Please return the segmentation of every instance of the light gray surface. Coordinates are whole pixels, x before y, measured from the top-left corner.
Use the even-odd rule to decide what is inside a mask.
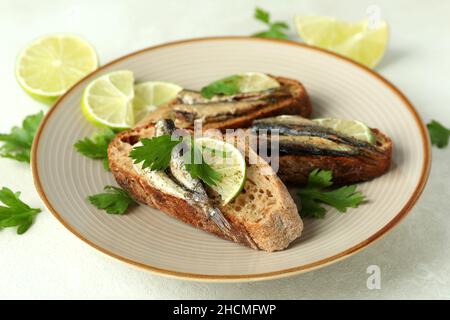
[[[73,236],[46,209],[39,215],[34,226],[24,236],[17,236],[13,230],[0,231],[0,298],[145,298],[149,299],[266,298],[345,298],[450,298],[450,222],[449,215],[450,197],[449,184],[450,170],[448,164],[450,149],[440,150],[433,148],[433,164],[428,184],[419,202],[403,222],[382,239],[351,258],[325,268],[291,278],[246,284],[213,284],[188,282],[156,276],[113,260],[99,253]],[[202,36],[223,35],[245,35],[259,30],[261,26],[251,18],[255,5],[269,9],[276,19],[292,20],[293,13],[322,14],[349,19],[363,18],[368,5],[377,4],[391,27],[391,43],[386,56],[377,70],[402,90],[416,106],[425,121],[434,118],[450,125],[450,98],[448,94],[450,67],[450,40],[448,36],[450,1],[308,1],[304,0],[260,1],[243,0],[214,1],[209,0],[184,1],[40,1],[38,5],[31,1],[16,1],[0,0],[0,33],[3,45],[0,54],[0,91],[2,95],[2,116],[0,120],[0,132],[6,132],[13,124],[19,124],[24,116],[45,108],[24,94],[14,79],[13,68],[17,52],[32,39],[47,33],[72,32],[82,35],[95,45],[102,63],[137,49],[172,40]],[[33,206],[43,206],[32,184],[31,173],[27,165],[0,158],[0,185],[23,191],[23,198]],[[369,265],[378,265],[381,269],[381,290],[368,290],[366,286],[366,270]]]

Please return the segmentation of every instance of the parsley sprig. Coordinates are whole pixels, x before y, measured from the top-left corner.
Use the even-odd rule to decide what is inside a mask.
[[[42,111],[36,114],[27,116],[22,123],[22,127],[13,127],[9,134],[0,134],[0,141],[5,142],[0,148],[0,156],[3,157],[12,159],[23,162],[30,162],[30,157],[31,149],[34,137],[40,123],[44,117],[44,113]]]
[[[242,77],[238,75],[233,75],[228,77],[215,81],[202,88],[200,92],[203,97],[209,99],[216,95],[227,95],[225,96],[233,95],[239,93],[240,86],[240,82]]]
[[[125,214],[129,207],[137,204],[131,196],[124,190],[120,188],[108,185],[104,187],[105,192],[94,195],[88,197],[89,202],[99,209],[104,209],[107,213],[112,214],[121,215]]]
[[[182,142],[182,138],[174,139],[169,135],[162,135],[157,137],[141,139],[142,145],[134,148],[130,153],[130,156],[133,160],[135,164],[142,163],[142,169],[148,168],[151,170],[165,170],[169,167],[173,148],[177,145]],[[193,178],[199,178],[205,183],[210,186],[216,185],[221,179],[221,174],[213,169],[204,159],[201,151],[194,143],[192,138],[189,142],[190,148],[190,152],[184,153],[186,169]]]
[[[445,127],[440,123],[438,121],[432,120],[431,122],[427,124],[427,126],[432,144],[437,146],[439,148],[443,148],[447,146],[449,141],[450,131],[450,130]]]
[[[111,141],[115,136],[115,132],[111,129],[107,128],[100,132],[94,133],[91,138],[87,137],[79,141],[74,144],[75,149],[83,155],[92,159],[99,159],[103,161],[104,169],[109,170],[108,156],[107,152],[108,146]]]
[[[286,22],[280,21],[271,22],[270,13],[260,8],[255,8],[254,18],[268,26],[268,30],[260,32],[253,34],[254,37],[274,38],[279,39],[288,39],[288,35],[284,32],[290,28]]]
[[[334,190],[327,189],[332,186],[332,171],[316,169],[309,174],[308,182],[305,188],[297,192],[301,200],[301,211],[300,213],[302,217],[324,218],[327,210],[320,204],[326,204],[335,208],[341,212],[346,212],[347,208],[357,208],[364,200],[364,195],[360,192],[356,192],[356,185],[344,186]]]
[[[17,234],[23,234],[30,228],[33,223],[34,219],[37,214],[41,212],[41,209],[37,208],[32,208],[19,199],[20,192],[12,192],[9,188],[3,187],[0,191],[0,201],[6,206],[0,206],[0,228],[15,227],[17,226]]]
[[[150,138],[145,138],[141,139],[142,146],[135,147],[130,153],[130,157],[133,159],[135,164],[142,163],[142,169],[148,168],[151,170],[164,170],[168,168],[170,162],[172,149],[181,142],[181,139],[174,139],[174,141],[170,135],[161,135],[161,136]]]

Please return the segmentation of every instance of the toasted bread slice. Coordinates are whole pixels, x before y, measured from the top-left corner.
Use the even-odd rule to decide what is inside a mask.
[[[231,225],[233,230],[233,235],[223,233],[210,219],[206,218],[202,211],[185,200],[157,188],[146,179],[145,173],[138,171],[129,156],[134,144],[144,137],[152,137],[155,133],[153,124],[147,124],[119,134],[109,145],[108,157],[111,170],[119,185],[125,189],[138,201],[163,211],[169,215],[203,230],[217,235],[223,238],[247,245],[253,248],[269,251],[284,250],[291,242],[300,236],[303,226],[295,204],[287,189],[281,181],[273,172],[269,165],[262,160],[256,164],[247,166],[247,178],[243,190],[233,202],[219,208]],[[267,175],[270,171],[273,174]]]
[[[253,120],[280,115],[300,115],[304,117],[309,117],[312,111],[311,103],[305,87],[299,81],[287,78],[273,76],[280,84],[281,86],[286,88],[288,95],[243,114],[235,115],[230,115],[226,118],[215,121],[204,121],[203,126],[204,129],[221,129],[219,130],[238,128],[246,128],[250,126]],[[160,119],[165,118],[175,119],[177,127],[188,128],[192,127],[192,123],[176,117],[174,107],[182,102],[177,98],[167,104],[158,108],[155,112],[150,113],[140,124],[145,126],[149,123],[154,123]]]
[[[340,156],[320,155],[304,154],[298,155],[294,154],[280,155],[279,160],[279,167],[278,176],[286,183],[300,185],[307,183],[309,174],[312,170],[318,168],[332,171],[333,175],[333,181],[335,184],[342,185],[370,180],[387,172],[390,166],[392,154],[392,140],[377,129],[371,129],[376,137],[376,144],[380,152],[375,155],[375,158],[371,159],[355,156]]]

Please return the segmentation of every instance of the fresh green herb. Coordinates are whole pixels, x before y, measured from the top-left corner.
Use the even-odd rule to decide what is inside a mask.
[[[431,121],[431,122],[427,124],[427,126],[432,144],[437,146],[439,148],[443,148],[447,146],[449,141],[450,130],[445,127],[440,123],[434,120]]]
[[[130,152],[130,156],[134,161],[135,164],[142,163],[142,169],[148,168],[151,170],[166,170],[170,164],[171,154],[174,147],[180,143],[183,139],[174,140],[168,135],[162,135],[157,137],[140,139],[143,145],[136,147]],[[185,165],[186,169],[193,178],[198,178],[210,186],[215,184],[221,179],[221,175],[205,162],[201,150],[194,145],[192,137],[189,145],[191,146],[190,152],[184,153],[185,161]]]
[[[190,174],[192,178],[196,179],[196,178],[200,179],[205,183],[210,186],[214,186],[222,180],[222,175],[211,167],[205,160],[203,157],[202,152],[199,148],[195,146],[191,138],[191,152],[185,154],[185,165],[186,169]]]
[[[99,209],[104,209],[107,213],[112,214],[123,215],[128,209],[130,205],[137,204],[131,196],[124,190],[120,188],[108,185],[104,187],[105,192],[94,195],[88,197],[89,202]]]
[[[281,39],[287,39],[288,37],[285,31],[289,29],[288,23],[280,21],[272,22],[270,20],[270,13],[260,8],[255,8],[254,18],[268,26],[268,30],[260,32],[253,34],[254,37],[272,38]]]
[[[328,191],[322,190],[330,187],[333,184],[331,171],[315,169],[309,174],[309,178],[306,187],[298,192],[302,204],[301,215],[303,217],[325,218],[326,209],[320,205],[324,203],[333,207],[342,212],[346,212],[347,208],[351,207],[356,208],[360,203],[364,201],[364,195],[360,192],[356,192],[356,185],[344,186],[334,190]]]
[[[264,10],[265,9],[260,8],[256,7],[258,8],[255,8],[254,17],[255,18],[260,21],[266,24],[270,24],[270,14],[269,12]]]
[[[76,150],[85,156],[94,159],[99,159],[103,161],[104,169],[109,170],[108,156],[107,154],[108,146],[111,141],[115,136],[115,132],[111,129],[108,128],[100,132],[93,134],[91,138],[85,138],[75,143],[74,146]]]
[[[0,157],[10,158],[18,161],[25,162],[30,162],[31,149],[34,137],[38,127],[43,118],[44,114],[42,111],[36,114],[27,116],[22,123],[22,127],[12,127],[10,134],[0,134],[0,141],[5,142],[0,148]]]
[[[15,193],[9,189],[4,186],[0,191],[0,200],[5,206],[0,206],[0,228],[13,227],[17,227],[17,234],[23,234],[29,229],[33,222],[36,215],[42,211],[38,208],[32,208],[23,202],[19,198],[20,192]]]
[[[169,135],[161,135],[161,136],[150,138],[151,139],[146,138],[139,140],[142,142],[142,146],[135,147],[130,153],[130,157],[133,159],[135,164],[142,163],[142,169],[149,168],[152,170],[164,170],[168,168],[170,163],[172,149],[181,142],[181,139],[176,140],[172,140],[172,137]]]
[[[240,86],[240,82],[242,77],[237,75],[234,75],[218,80],[206,86],[201,89],[201,95],[206,98],[209,99],[216,95],[233,95],[239,93]]]

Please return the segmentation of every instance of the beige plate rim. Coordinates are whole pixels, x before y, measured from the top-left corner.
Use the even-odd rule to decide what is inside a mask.
[[[105,254],[121,261],[157,274],[186,280],[218,282],[244,282],[273,279],[291,276],[323,267],[341,260],[354,254],[380,238],[400,222],[412,208],[420,196],[427,182],[431,161],[430,143],[426,128],[415,108],[402,92],[386,79],[374,71],[360,64],[338,54],[301,43],[285,40],[236,36],[222,36],[218,37],[212,37],[196,38],[170,42],[146,48],[118,58],[100,67],[82,79],[56,101],[53,107],[48,111],[37,132],[33,143],[31,161],[32,172],[34,183],[39,195],[52,214],[71,232],[84,242]],[[124,60],[149,51],[165,47],[181,45],[188,43],[204,41],[226,41],[228,40],[263,41],[303,47],[318,53],[335,57],[363,70],[386,85],[391,91],[401,99],[405,107],[413,116],[420,131],[422,145],[424,150],[424,161],[419,180],[411,196],[404,206],[391,221],[367,239],[352,247],[338,254],[309,264],[301,265],[296,267],[272,272],[246,275],[210,275],[180,272],[168,270],[145,264],[120,256],[99,246],[87,239],[64,220],[61,214],[52,206],[45,193],[40,180],[36,157],[42,131],[48,120],[59,106],[64,97],[77,87],[86,79],[108,67]]]

